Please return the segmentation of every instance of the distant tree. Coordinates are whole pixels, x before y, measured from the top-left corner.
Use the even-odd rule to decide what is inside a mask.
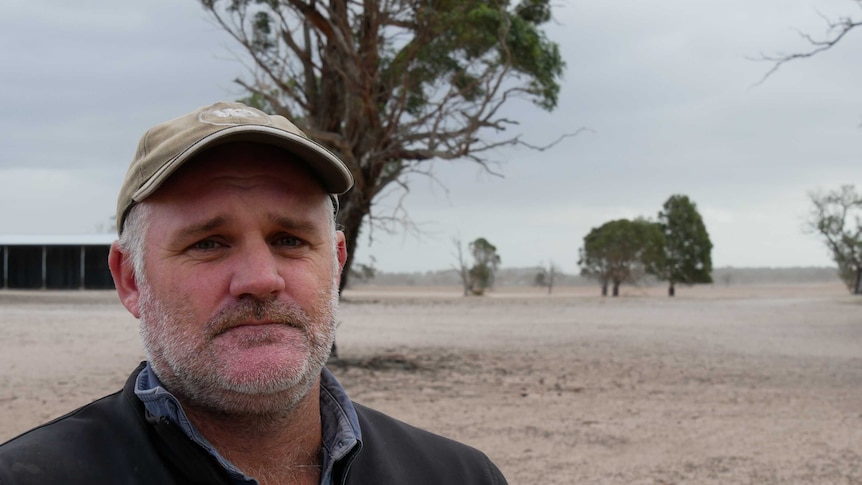
[[[469,248],[474,258],[474,265],[469,269],[470,283],[470,291],[474,294],[479,295],[483,294],[485,290],[493,287],[495,273],[498,268],[501,261],[500,257],[497,253],[497,248],[484,238],[479,238],[469,244]]]
[[[468,244],[468,249],[473,257],[473,265],[469,267],[464,255],[461,239],[453,239],[456,250],[457,264],[456,268],[462,285],[464,296],[472,295],[482,295],[486,289],[493,287],[495,273],[499,266],[501,260],[495,247],[484,238],[479,238]]]
[[[534,285],[540,287],[544,287],[548,284],[546,280],[547,276],[544,269],[540,267],[534,278]]]
[[[605,257],[606,245],[603,240],[604,236],[603,226],[592,229],[584,238],[583,245],[579,250],[579,257],[578,264],[581,269],[581,275],[598,281],[600,285],[602,297],[607,296],[610,279],[610,271],[608,258]]]
[[[535,286],[544,287],[548,289],[548,294],[552,293],[556,278],[561,273],[558,266],[553,261],[549,261],[547,267],[540,267],[539,270],[535,276],[534,281]]]
[[[857,193],[853,185],[844,185],[838,190],[834,190],[827,193],[809,193],[813,205],[807,225],[808,230],[821,236],[838,266],[838,273],[852,294],[862,294],[862,193]]]
[[[470,273],[468,265],[464,258],[462,244],[461,240],[456,238],[452,241],[456,248],[457,265],[456,269],[458,273],[462,286],[463,292],[463,296],[467,297],[470,293]]]
[[[584,239],[584,245],[580,251],[581,275],[599,280],[602,287],[602,296],[607,296],[607,286],[612,283],[612,296],[619,296],[619,286],[624,283],[636,283],[647,273],[648,269],[657,266],[662,254],[661,250],[663,246],[662,233],[656,224],[643,219],[630,220],[620,219],[606,223],[598,228],[594,228]]]
[[[668,295],[672,297],[675,293],[675,285],[679,283],[689,285],[700,283],[711,283],[712,262],[711,257],[712,244],[702,219],[694,203],[686,195],[673,195],[664,204],[658,215],[658,224],[664,237],[664,244],[661,258],[648,268],[648,272],[652,273],[660,279],[668,282]]]

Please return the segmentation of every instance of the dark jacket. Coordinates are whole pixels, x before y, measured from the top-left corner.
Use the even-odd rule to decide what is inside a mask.
[[[205,450],[187,438],[179,428],[165,421],[152,418],[134,393],[135,379],[141,367],[130,376],[122,391],[112,394],[21,435],[0,446],[0,485],[47,484],[228,484],[229,480],[225,472]],[[504,477],[484,454],[470,447],[413,427],[360,405],[355,405],[362,434],[362,448],[336,466],[333,483],[349,485],[384,485],[389,484],[432,485],[506,484]]]

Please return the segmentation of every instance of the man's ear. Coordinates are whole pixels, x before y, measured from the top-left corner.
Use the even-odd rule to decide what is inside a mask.
[[[121,302],[133,316],[140,319],[139,308],[139,290],[136,279],[134,265],[130,255],[120,248],[119,242],[115,241],[111,246],[109,254],[109,267]]]
[[[346,262],[347,256],[347,252],[345,236],[343,231],[338,230],[340,231],[336,231],[336,248],[337,258],[339,265],[339,275],[343,269]]]

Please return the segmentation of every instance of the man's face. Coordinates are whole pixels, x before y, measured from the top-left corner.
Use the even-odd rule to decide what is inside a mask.
[[[152,366],[167,388],[188,404],[219,412],[261,414],[285,412],[293,408],[318,378],[334,339],[338,281],[344,258],[343,234],[332,229],[328,196],[303,166],[285,162],[285,153],[263,145],[229,144],[205,153],[170,178],[146,203],[150,206],[149,227],[145,235],[144,278],[138,278],[141,334]]]

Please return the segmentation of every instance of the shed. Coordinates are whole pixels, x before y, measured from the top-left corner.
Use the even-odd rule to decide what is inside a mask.
[[[108,255],[111,243],[117,238],[115,234],[98,234],[66,235],[0,235],[0,288],[17,289],[106,289],[115,288],[108,266]]]

